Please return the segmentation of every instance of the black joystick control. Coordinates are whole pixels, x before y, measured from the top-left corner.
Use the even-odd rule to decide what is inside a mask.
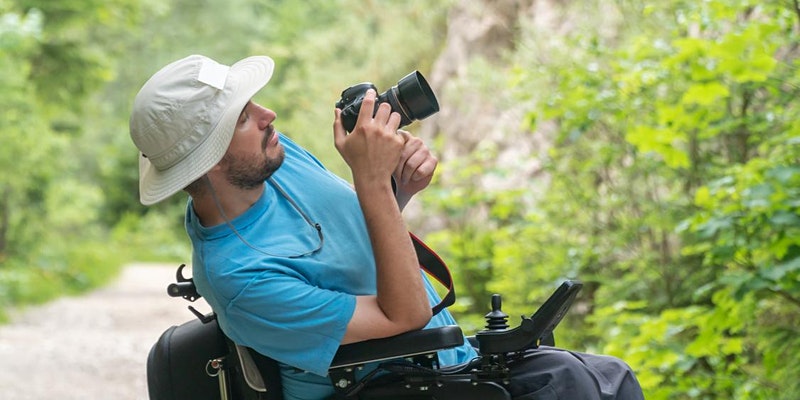
[[[492,331],[505,330],[509,328],[508,321],[509,316],[501,310],[502,304],[502,299],[500,294],[493,294],[491,300],[492,311],[485,315],[486,323],[486,329]]]
[[[501,354],[521,351],[541,345],[553,346],[554,342],[552,333],[570,307],[582,285],[581,281],[573,280],[568,280],[563,282],[534,314],[530,317],[522,316],[522,320],[519,326],[509,329],[507,322],[508,316],[501,311],[501,298],[499,294],[492,295],[492,311],[485,316],[487,323],[486,329],[475,334],[481,354]]]

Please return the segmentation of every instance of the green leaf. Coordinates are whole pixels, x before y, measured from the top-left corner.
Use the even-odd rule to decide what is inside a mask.
[[[800,271],[800,257],[796,257],[789,261],[776,265],[773,267],[760,270],[760,275],[772,281],[776,282],[780,281],[787,275],[796,272]]]
[[[794,212],[788,211],[777,211],[769,218],[770,222],[777,227],[800,227],[800,215]]]
[[[712,201],[710,189],[706,186],[701,186],[703,187],[698,188],[696,192],[694,201],[696,205],[700,207],[707,208],[712,205]]]
[[[800,167],[796,166],[785,166],[779,165],[767,171],[765,175],[770,178],[774,179],[783,184],[788,184],[800,178]],[[800,140],[800,137],[796,138]]]
[[[723,101],[730,95],[729,89],[721,83],[717,82],[709,82],[711,83],[695,84],[689,87],[682,97],[682,103],[689,105],[709,106],[718,102]]]

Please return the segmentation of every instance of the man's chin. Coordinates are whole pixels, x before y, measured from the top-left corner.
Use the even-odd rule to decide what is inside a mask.
[[[267,162],[264,167],[265,175],[264,180],[269,179],[282,165],[285,159],[285,151],[282,145],[279,144],[277,148],[278,154],[274,157],[269,157]]]
[[[272,158],[273,165],[275,170],[277,170],[283,163],[285,159],[285,149],[281,143],[278,143],[275,148],[276,153],[277,152],[276,156]]]

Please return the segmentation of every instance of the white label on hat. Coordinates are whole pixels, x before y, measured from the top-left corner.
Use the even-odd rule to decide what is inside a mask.
[[[221,90],[224,88],[226,80],[230,67],[217,63],[211,60],[204,60],[199,73],[198,80],[203,83]]]

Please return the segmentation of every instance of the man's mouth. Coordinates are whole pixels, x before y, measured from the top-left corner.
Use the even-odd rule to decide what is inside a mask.
[[[266,150],[271,138],[276,134],[274,127],[270,124],[266,129],[264,137],[262,141],[262,150],[266,151]]]

